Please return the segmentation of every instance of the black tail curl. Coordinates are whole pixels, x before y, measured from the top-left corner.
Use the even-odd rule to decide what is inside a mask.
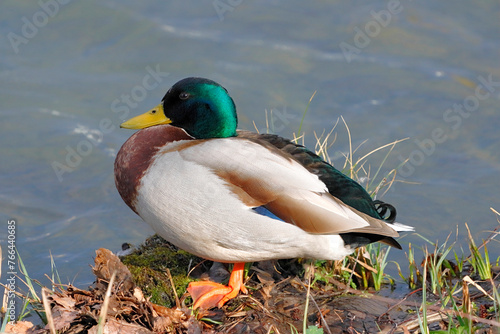
[[[376,209],[380,216],[382,220],[386,221],[388,223],[394,223],[396,218],[397,212],[394,206],[392,206],[392,205],[379,200],[375,200],[372,202],[374,202]]]

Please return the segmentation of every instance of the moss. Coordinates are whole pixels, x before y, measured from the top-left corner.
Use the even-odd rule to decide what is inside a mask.
[[[188,276],[188,269],[194,267],[203,260],[180,249],[169,243],[159,236],[155,235],[148,239],[131,254],[123,257],[121,260],[130,270],[136,283],[143,291],[146,297],[150,297],[151,302],[169,307],[175,306],[175,295],[166,270],[169,269],[171,274],[176,291],[179,297],[185,293],[188,283],[192,281]]]

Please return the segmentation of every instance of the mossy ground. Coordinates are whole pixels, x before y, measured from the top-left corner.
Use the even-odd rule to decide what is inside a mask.
[[[194,267],[204,261],[204,260],[197,257],[175,247],[156,235],[147,239],[147,240],[130,254],[121,258],[122,262],[129,268],[135,282],[150,299],[153,303],[173,308],[176,304],[176,296],[182,296],[185,292],[188,285],[193,279],[188,274],[189,269]],[[172,279],[172,283],[168,274],[169,272]]]

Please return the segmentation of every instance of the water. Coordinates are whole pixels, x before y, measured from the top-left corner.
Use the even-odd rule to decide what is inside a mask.
[[[308,145],[314,145],[314,132],[329,131],[341,114],[349,125],[354,148],[366,141],[355,154],[361,156],[375,148],[398,139],[411,138],[397,145],[382,169],[383,174],[410,157],[397,178],[419,184],[398,183],[382,198],[398,208],[400,222],[416,226],[418,232],[427,238],[442,241],[459,226],[461,244],[466,236],[463,223],[467,222],[478,241],[499,224],[489,207],[500,210],[499,93],[500,70],[498,66],[500,5],[494,1],[463,2],[403,1],[393,8],[383,1],[361,2],[241,1],[237,6],[219,7],[227,1],[165,3],[157,0],[143,4],[132,1],[73,1],[63,5],[52,0],[39,2],[5,2],[0,15],[0,100],[0,141],[0,208],[2,224],[1,245],[6,246],[7,219],[17,220],[17,247],[32,277],[45,281],[43,275],[50,272],[50,255],[54,257],[62,281],[84,286],[94,280],[88,267],[97,248],[104,247],[116,251],[124,241],[138,244],[153,231],[125,206],[114,188],[113,161],[118,148],[133,132],[116,128],[123,119],[143,112],[156,105],[170,85],[187,76],[204,76],[221,83],[229,90],[238,107],[241,129],[265,128],[265,111],[273,110],[274,131],[289,138],[297,130],[311,95],[316,91],[302,128]],[[334,164],[341,166],[349,145],[346,129],[338,124],[336,141],[330,151]],[[385,154],[377,154],[369,159],[372,172],[381,164]],[[408,235],[401,242],[423,244],[417,236]],[[403,261],[405,253],[393,251],[390,259]],[[496,257],[500,254],[498,243],[493,243],[490,253]],[[462,111],[453,111],[454,104],[464,106]],[[483,84],[490,79],[495,83],[487,87]]]

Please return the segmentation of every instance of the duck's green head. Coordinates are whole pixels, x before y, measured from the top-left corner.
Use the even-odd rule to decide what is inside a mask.
[[[218,138],[223,138],[236,136],[237,120],[236,108],[234,103],[225,88],[213,81],[205,78],[189,77],[178,82],[171,87],[163,98],[160,104],[146,113],[133,118],[121,124],[121,128],[135,129],[139,129],[161,124],[170,124],[174,126],[182,128],[190,135],[197,139]]]

